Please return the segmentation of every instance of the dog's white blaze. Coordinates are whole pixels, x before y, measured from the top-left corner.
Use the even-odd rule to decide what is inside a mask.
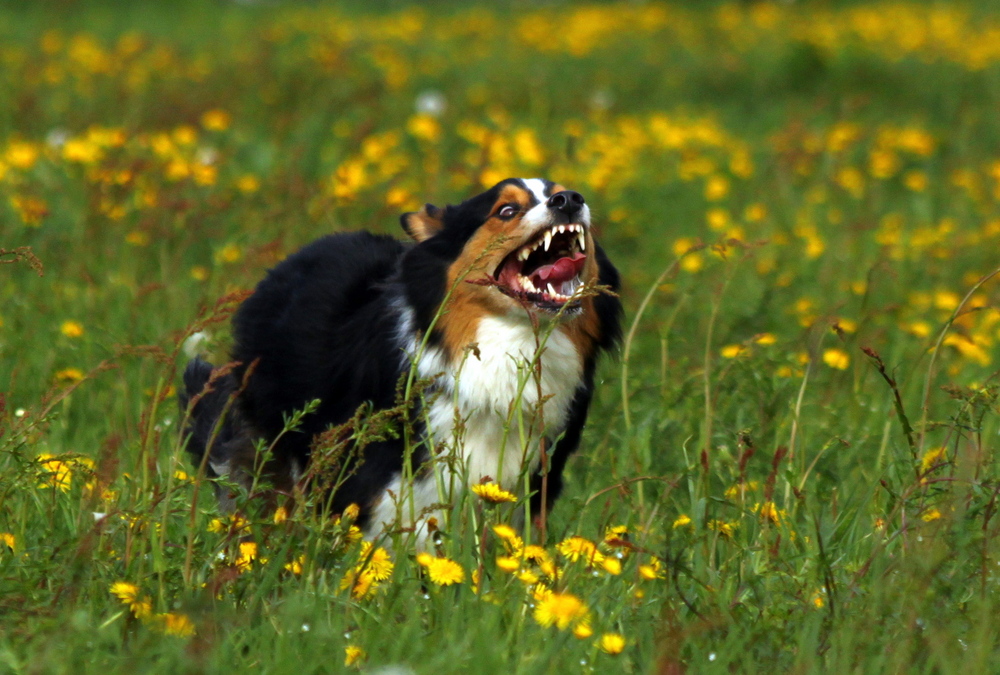
[[[447,461],[437,462],[436,467],[416,480],[411,489],[403,486],[400,475],[394,477],[372,511],[366,537],[375,538],[402,513],[407,522],[411,512],[419,516],[415,528],[418,547],[426,547],[426,517],[442,518],[438,512],[428,512],[430,506],[441,501],[437,482],[439,476],[445,492],[445,501],[451,501],[450,488],[474,485],[489,476],[507,489],[518,493],[523,470],[535,471],[539,463],[539,429],[543,421],[548,437],[555,438],[565,427],[570,407],[582,379],[584,365],[571,340],[559,326],[553,329],[542,350],[540,383],[542,397],[549,397],[542,407],[542,419],[538,418],[539,386],[531,369],[537,350],[535,333],[526,316],[514,314],[503,317],[483,317],[477,331],[479,357],[469,354],[459,372],[439,347],[426,347],[416,367],[420,378],[438,376],[439,393],[427,411],[428,431],[435,446],[457,454],[461,459],[461,469],[455,476]],[[420,346],[412,336],[406,350],[413,357]],[[455,430],[456,415],[463,420],[462,431]],[[521,409],[511,413],[511,404],[519,399]]]
[[[525,179],[520,179],[525,186],[540,202],[544,204],[548,198],[546,194],[546,184],[542,179],[536,178]]]

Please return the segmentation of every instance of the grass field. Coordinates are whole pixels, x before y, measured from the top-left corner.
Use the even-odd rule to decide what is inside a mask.
[[[20,673],[141,672],[695,672],[996,672],[1000,632],[998,415],[1000,320],[1000,14],[981,4],[916,2],[429,4],[417,7],[275,3],[0,4],[0,249],[0,350],[0,671]],[[582,192],[591,206],[602,242],[624,276],[627,340],[620,357],[604,364],[588,429],[540,549],[503,527],[515,507],[469,497],[456,501],[448,537],[431,558],[357,543],[348,514],[335,521],[307,507],[221,519],[209,487],[182,456],[175,388],[188,350],[227,361],[229,314],[268,266],[326,232],[362,229],[398,234],[398,214],[425,202],[454,203],[507,176],[545,176]]]

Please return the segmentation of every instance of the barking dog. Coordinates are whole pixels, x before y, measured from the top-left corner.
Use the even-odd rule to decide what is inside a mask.
[[[235,368],[224,374],[198,358],[187,364],[181,406],[194,402],[187,428],[188,448],[197,466],[205,460],[207,473],[249,487],[260,445],[272,448],[264,470],[277,491],[291,491],[307,470],[317,434],[348,421],[366,404],[374,411],[406,406],[415,438],[401,431],[357,447],[329,500],[334,514],[353,504],[360,506],[359,524],[370,539],[394,527],[412,528],[421,544],[454,491],[489,479],[524,497],[524,475],[530,475],[532,514],[559,496],[566,459],[577,449],[592,397],[595,363],[620,337],[619,275],[593,237],[589,208],[580,194],[543,179],[508,179],[461,204],[404,214],[400,222],[415,243],[406,245],[390,237],[361,232],[328,236],[303,248],[272,269],[238,311],[233,322]],[[417,402],[400,404],[399,394],[407,378],[428,383]],[[285,430],[287,417],[318,399],[294,431]],[[231,508],[231,495],[218,491],[223,508]]]

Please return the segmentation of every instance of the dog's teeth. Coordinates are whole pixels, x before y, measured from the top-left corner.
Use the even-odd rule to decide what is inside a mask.
[[[557,229],[559,233],[565,233],[566,231],[566,226],[564,225],[560,225]]]
[[[552,284],[550,282],[547,287],[548,293],[552,296],[554,297],[558,295],[554,289]]]
[[[544,249],[547,253],[550,247],[553,235],[552,230],[547,230],[544,235]]]
[[[521,261],[525,261],[529,256],[531,252],[528,248],[523,248],[519,251],[518,258]]]
[[[522,284],[521,282],[522,287],[530,292],[538,292],[531,280],[527,277],[522,277]]]
[[[578,241],[581,252],[586,250],[586,237],[581,228],[578,234]]]

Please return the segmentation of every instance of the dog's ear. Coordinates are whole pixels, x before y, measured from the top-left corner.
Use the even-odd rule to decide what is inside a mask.
[[[402,227],[407,234],[419,243],[425,241],[439,232],[443,227],[444,210],[428,203],[417,212],[404,213],[400,219]]]

